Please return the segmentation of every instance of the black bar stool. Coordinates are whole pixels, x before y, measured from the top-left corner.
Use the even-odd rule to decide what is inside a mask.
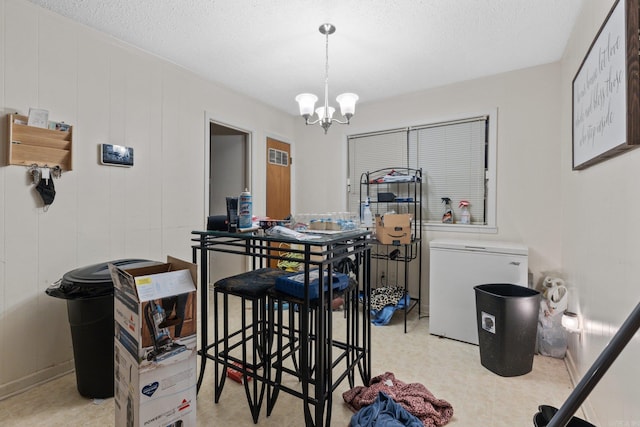
[[[301,378],[301,371],[298,363],[299,341],[301,318],[307,310],[304,306],[304,301],[293,298],[289,295],[276,291],[274,287],[267,290],[268,300],[268,319],[273,331],[272,342],[275,346],[270,367],[275,370],[275,377],[269,383],[267,397],[267,417],[271,414],[279,393],[283,372]],[[285,361],[291,358],[291,366],[286,366]],[[287,322],[284,321],[284,314],[287,310]]]
[[[257,423],[264,396],[266,385],[270,378],[270,347],[272,330],[267,323],[267,291],[275,286],[275,279],[287,272],[274,268],[262,268],[222,279],[214,283],[214,357],[216,361],[214,369],[215,382],[214,389],[215,404],[219,401],[227,376],[228,370],[234,370],[240,373],[254,423]],[[241,301],[241,325],[230,332],[229,311],[229,296],[239,297]],[[222,335],[220,337],[219,322],[222,322]],[[219,297],[222,297],[222,308],[219,307]],[[251,304],[250,314],[247,315],[248,304]]]
[[[324,325],[315,325],[316,312],[318,308],[318,299],[313,299],[307,304],[304,299],[279,290],[274,287],[268,290],[268,317],[273,333],[272,342],[273,348],[271,366],[272,372],[267,391],[267,417],[273,410],[281,390],[303,399],[304,403],[305,426],[315,425],[308,404],[325,406],[330,420],[332,398],[329,393],[325,400],[315,395],[313,391],[318,373],[316,369],[315,346],[326,346],[328,342],[318,342],[315,332],[320,328],[331,327],[331,313],[335,308],[329,298],[329,292],[325,291],[325,309],[327,313]],[[342,305],[344,309],[348,332],[346,340],[351,343],[353,336],[353,325],[349,315],[358,311],[356,294],[358,289],[356,282],[349,279],[348,284],[345,288],[333,289],[332,296],[343,298]],[[337,345],[335,353],[328,349],[324,365],[328,388],[332,388],[332,368],[342,361],[348,364],[354,361],[353,347],[333,341],[332,345]],[[288,374],[303,384],[303,391],[294,390],[282,384],[283,374]],[[354,376],[349,374],[348,381],[354,387]],[[288,320],[284,322],[284,310],[288,308]],[[302,360],[307,360],[308,366],[300,366]],[[305,338],[300,335],[308,334]],[[325,283],[328,278],[325,274]],[[290,359],[291,363],[286,362]]]

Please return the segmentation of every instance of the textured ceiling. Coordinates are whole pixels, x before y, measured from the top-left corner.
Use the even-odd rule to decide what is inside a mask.
[[[346,91],[358,93],[362,103],[406,93],[559,60],[584,0],[150,0],[28,0],[34,3],[145,50],[241,93],[249,95],[288,113],[298,114],[294,96],[301,92],[313,92],[323,100],[325,40],[317,28],[325,22],[333,23],[338,29],[329,39],[329,71],[330,103],[335,104],[335,95]]]

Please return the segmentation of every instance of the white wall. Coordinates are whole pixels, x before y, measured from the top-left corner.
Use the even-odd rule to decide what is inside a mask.
[[[614,1],[609,1],[586,2],[567,47],[562,64],[561,104],[562,108],[561,146],[562,218],[562,248],[563,270],[571,288],[569,308],[584,315],[585,329],[581,337],[574,335],[570,343],[570,363],[578,379],[586,372],[625,319],[640,300],[640,264],[637,259],[640,252],[640,227],[635,217],[640,208],[640,200],[636,186],[640,176],[640,150],[632,151],[581,171],[571,171],[572,159],[571,143],[572,137],[572,80]],[[623,426],[640,425],[640,408],[637,403],[637,392],[640,374],[637,362],[640,358],[640,345],[636,337],[623,352],[591,394],[585,409],[593,418],[593,423],[599,426]]]
[[[548,272],[558,271],[561,266],[561,218],[559,209],[561,205],[560,176],[560,112],[558,96],[560,89],[560,67],[557,63],[460,83],[359,106],[350,126],[332,125],[326,137],[318,126],[310,129],[299,123],[295,180],[298,186],[308,190],[297,194],[298,203],[310,212],[341,211],[346,210],[346,135],[435,122],[467,113],[471,115],[497,108],[498,112],[497,123],[497,212],[498,232],[494,234],[454,233],[425,231],[426,240],[445,237],[465,239],[505,240],[526,244],[529,248],[529,266],[537,283]],[[426,313],[428,305],[428,242],[423,242],[423,253],[422,306]],[[355,191],[359,191],[357,183],[351,183]],[[416,294],[416,287],[412,283],[412,295]],[[323,189],[317,182],[327,185]]]
[[[292,141],[294,118],[201,79],[189,72],[20,0],[1,0],[0,10],[0,104],[3,115],[10,112],[27,113],[30,106],[50,110],[50,119],[74,125],[74,169],[55,181],[57,195],[48,212],[44,212],[22,166],[0,166],[0,343],[0,398],[72,368],[72,350],[65,301],[46,296],[45,289],[69,269],[119,258],[137,257],[164,260],[168,254],[190,260],[190,232],[205,226],[204,190],[209,173],[205,169],[205,111],[216,120],[251,131],[254,137],[253,178],[258,187],[254,193],[256,211],[264,210],[264,191],[258,188],[264,181],[265,135],[280,135]],[[135,166],[129,169],[98,165],[97,145],[105,142],[135,147]],[[2,117],[2,148],[6,143],[6,119]]]

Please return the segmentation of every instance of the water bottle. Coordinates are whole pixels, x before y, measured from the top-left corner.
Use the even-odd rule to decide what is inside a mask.
[[[372,213],[370,207],[370,200],[368,197],[366,203],[364,207],[363,218],[363,223],[364,227],[369,228],[373,227],[373,220]]]
[[[238,202],[238,221],[239,219],[238,228],[252,228],[252,197],[250,193],[246,187],[245,189],[240,195]]]

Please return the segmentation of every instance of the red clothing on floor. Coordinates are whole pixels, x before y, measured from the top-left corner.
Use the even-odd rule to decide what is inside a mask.
[[[444,400],[438,399],[423,385],[419,383],[405,383],[396,379],[393,373],[387,372],[385,374],[372,378],[368,387],[364,386],[357,386],[343,393],[343,399],[355,412],[363,407],[372,404],[376,399],[380,390],[386,394],[412,414],[421,420],[426,427],[438,427],[447,424],[453,415],[453,409],[451,404]]]

